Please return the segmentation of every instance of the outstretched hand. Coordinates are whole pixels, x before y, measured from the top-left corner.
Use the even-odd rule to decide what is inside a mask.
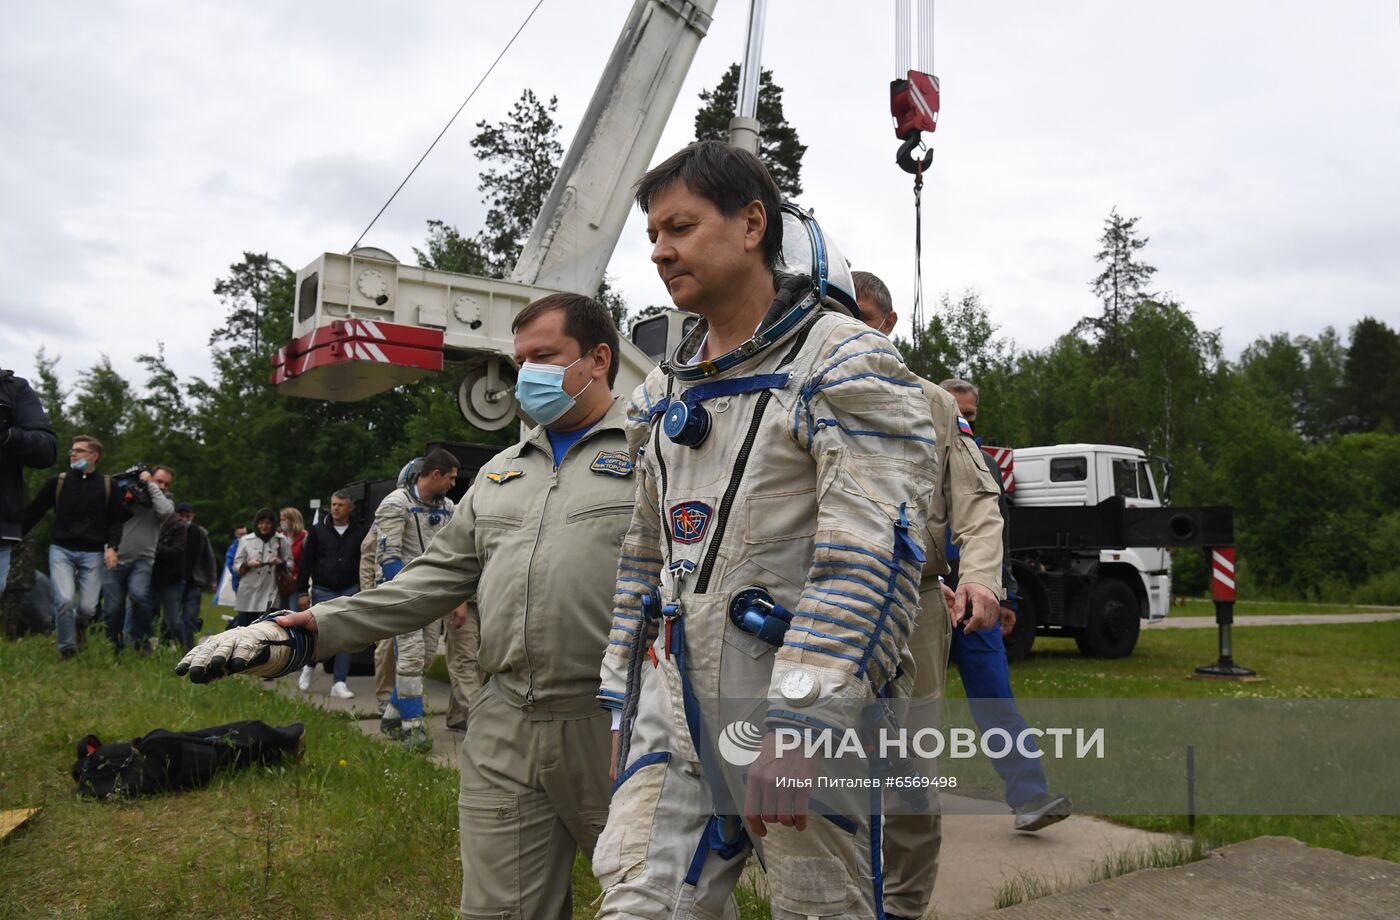
[[[184,656],[175,669],[176,676],[188,676],[192,682],[203,684],[230,674],[243,673],[260,677],[275,677],[287,672],[290,668],[314,659],[315,622],[309,611],[259,619],[250,626],[235,628],[207,637]]]

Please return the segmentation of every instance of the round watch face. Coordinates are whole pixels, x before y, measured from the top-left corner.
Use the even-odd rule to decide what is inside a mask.
[[[817,697],[818,688],[816,676],[811,672],[804,669],[794,669],[787,672],[783,677],[780,684],[780,689],[783,696],[787,701],[795,705],[805,705],[813,701]]]

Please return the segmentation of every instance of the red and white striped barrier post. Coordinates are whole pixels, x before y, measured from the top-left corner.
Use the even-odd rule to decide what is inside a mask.
[[[1235,664],[1232,655],[1232,636],[1233,610],[1236,594],[1235,547],[1205,547],[1204,551],[1211,569],[1211,592],[1215,605],[1219,639],[1219,660],[1213,665],[1195,668],[1196,675],[1219,678],[1239,678],[1255,676],[1256,672]]]

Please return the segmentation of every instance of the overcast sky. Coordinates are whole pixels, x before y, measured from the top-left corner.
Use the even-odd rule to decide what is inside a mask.
[[[1259,335],[1281,331],[1307,335],[1369,315],[1400,322],[1400,7],[1395,0],[1177,0],[1173,2],[946,0],[938,5],[935,66],[944,100],[925,200],[926,295],[976,286],[1005,334],[1023,348],[1042,348],[1096,306],[1086,285],[1103,220],[1111,208],[1140,217],[1157,283],[1223,337],[1230,356]],[[527,2],[310,2],[104,2],[24,4],[0,32],[0,194],[6,218],[0,222],[0,365],[30,374],[38,347],[59,355],[66,382],[106,352],[121,371],[140,381],[136,355],[162,342],[180,375],[208,373],[207,337],[224,313],[210,288],[243,251],[267,252],[294,268],[349,246],[519,25]],[[894,4],[770,0],[764,54],[807,151],[802,177],[808,204],[855,265],[883,275],[906,313],[914,290],[911,180],[894,166],[887,83],[893,74]],[[484,215],[470,143],[477,120],[499,121],[524,88],[555,95],[567,145],[631,4],[625,0],[547,0],[515,46],[366,240],[410,262],[431,218],[475,233]],[[720,0],[655,160],[691,140],[698,95],[741,55],[747,2]],[[634,214],[611,261],[610,274],[634,310],[666,297],[649,261],[643,221]]]

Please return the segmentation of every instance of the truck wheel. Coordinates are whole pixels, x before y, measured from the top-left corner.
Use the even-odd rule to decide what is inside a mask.
[[[1048,608],[1048,597],[1036,576],[1029,568],[1013,561],[1012,572],[1020,591],[1016,622],[1011,634],[1003,639],[1008,662],[1022,661],[1030,655],[1039,624],[1043,617],[1042,612]]]
[[[1088,621],[1082,633],[1076,636],[1076,643],[1083,654],[1090,657],[1121,658],[1131,654],[1137,642],[1140,626],[1140,606],[1136,596],[1128,585],[1114,577],[1097,582],[1092,590],[1089,606]]]

